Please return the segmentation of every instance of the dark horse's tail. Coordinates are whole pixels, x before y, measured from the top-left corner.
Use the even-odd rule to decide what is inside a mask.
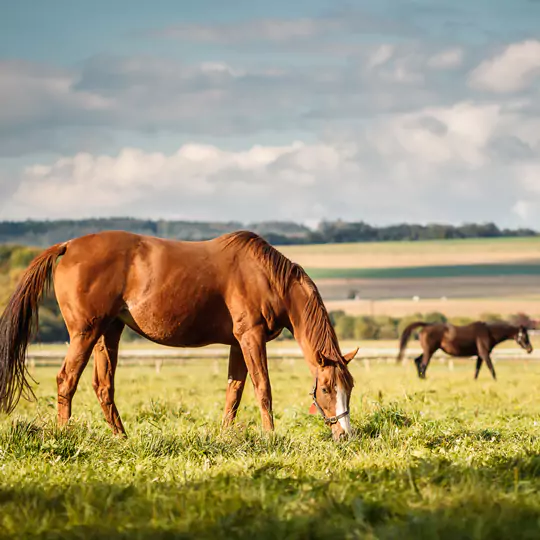
[[[64,254],[66,250],[67,243],[52,246],[34,259],[23,275],[15,291],[11,297],[0,319],[0,411],[8,413],[12,412],[22,395],[28,399],[35,397],[29,382],[25,359],[28,343],[37,330],[38,324],[38,302],[50,287],[53,269],[57,257]]]
[[[406,327],[402,333],[400,340],[400,349],[397,357],[397,361],[400,362],[402,361],[403,355],[407,344],[410,338],[412,333],[416,328],[429,326],[429,323],[419,321],[410,324]]]

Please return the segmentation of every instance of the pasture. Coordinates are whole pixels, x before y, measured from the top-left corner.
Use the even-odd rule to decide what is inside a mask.
[[[74,417],[70,426],[60,431],[54,426],[56,403],[55,368],[36,368],[38,403],[21,402],[13,416],[0,418],[0,537],[5,538],[275,538],[472,538],[477,539],[536,538],[540,527],[540,364],[530,360],[497,361],[498,382],[493,382],[484,369],[477,382],[473,381],[473,361],[454,361],[454,371],[434,360],[425,381],[418,380],[413,367],[371,362],[369,370],[361,360],[351,363],[356,382],[351,405],[355,435],[347,441],[334,443],[319,417],[307,415],[312,381],[303,360],[270,360],[276,423],[275,434],[262,434],[252,389],[247,388],[236,427],[222,433],[219,427],[227,377],[226,361],[197,359],[190,362],[166,362],[159,374],[150,366],[120,366],[117,375],[117,402],[130,438],[124,440],[111,436],[90,385],[91,365],[85,372],[74,401]]]

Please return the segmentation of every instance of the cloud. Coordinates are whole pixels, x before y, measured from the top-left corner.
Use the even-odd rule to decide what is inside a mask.
[[[373,51],[368,60],[368,68],[372,69],[382,65],[389,61],[395,53],[395,47],[390,44],[382,44]]]
[[[461,65],[464,57],[464,53],[462,49],[458,47],[450,49],[444,50],[430,57],[427,63],[428,66],[435,69],[448,69],[455,68]]]
[[[302,67],[252,66],[233,65],[222,61],[206,61],[193,65],[175,60],[145,56],[125,57],[100,55],[89,59],[71,70],[20,62],[0,62],[0,155],[12,155],[53,150],[70,153],[85,148],[93,152],[99,139],[104,139],[104,149],[110,144],[112,132],[120,130],[147,134],[156,132],[182,134],[188,137],[252,136],[261,131],[285,134],[289,132],[312,131],[340,122],[345,118],[364,118],[377,112],[406,111],[425,105],[442,105],[450,99],[449,90],[433,91],[438,86],[436,69],[426,74],[424,67],[430,56],[414,49],[397,52],[392,45],[368,48],[345,64],[328,63]],[[406,85],[416,91],[400,92],[400,85]]]
[[[226,44],[259,41],[277,42],[299,40],[313,37],[325,33],[338,30],[342,25],[343,21],[332,19],[319,19],[306,18],[302,19],[263,19],[225,24],[206,25],[196,24],[178,24],[154,31],[150,35],[192,42],[215,43]]]
[[[415,111],[382,117],[361,128],[353,127],[337,132],[329,132],[318,143],[296,142],[280,146],[258,145],[237,152],[214,145],[188,144],[169,154],[127,147],[115,155],[80,153],[48,163],[29,166],[12,178],[13,192],[4,198],[3,215],[12,219],[81,216],[133,215],[141,217],[199,219],[237,219],[245,221],[275,219],[303,221],[329,218],[362,219],[377,223],[403,221],[501,221],[501,216],[507,216],[507,224],[540,225],[540,218],[529,209],[540,202],[540,192],[537,188],[540,171],[540,122],[537,118],[523,133],[532,137],[527,143],[531,153],[525,166],[520,159],[499,158],[493,151],[495,143],[499,151],[508,143],[508,134],[519,140],[521,120],[513,110],[497,105],[466,101],[443,107],[428,107]]]
[[[0,155],[24,157],[1,163],[25,163],[0,169],[2,216],[11,218],[127,215],[195,219],[289,219],[301,221],[329,218],[364,219],[372,222],[494,220],[502,224],[540,226],[540,174],[540,95],[533,82],[538,41],[511,44],[495,58],[486,54],[486,48],[393,39],[350,39],[366,22],[337,17],[293,21],[266,20],[257,27],[258,37],[248,23],[181,27],[200,34],[192,38],[205,43],[234,43],[251,52],[259,38],[267,43],[294,42],[295,56],[221,55],[222,46],[195,62],[155,56],[94,56],[69,68],[18,61],[0,61]],[[48,151],[48,157],[32,155]]]
[[[534,40],[529,40],[519,43],[511,44],[500,54],[481,63],[470,75],[470,84],[474,88],[502,94],[520,91],[528,87],[540,72],[540,41]]]
[[[84,91],[74,92],[73,87],[75,80],[69,72],[52,67],[20,61],[0,61],[0,103],[4,104],[0,109],[0,123],[5,126],[15,122],[20,123],[30,119],[33,123],[37,120],[45,121],[59,112],[74,110],[85,111],[92,113],[109,110],[113,105],[111,101],[101,95]]]
[[[335,9],[329,13],[316,17],[288,18],[252,18],[248,20],[208,24],[186,23],[173,24],[163,28],[155,29],[145,33],[146,37],[172,39],[184,42],[229,45],[234,45],[250,43],[293,44],[318,38],[338,37],[347,34],[373,34],[412,35],[419,30],[413,25],[406,21],[369,12],[350,9]]]

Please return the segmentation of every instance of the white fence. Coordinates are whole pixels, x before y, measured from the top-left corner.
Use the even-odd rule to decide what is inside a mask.
[[[229,347],[212,347],[210,348],[188,349],[124,349],[119,351],[119,365],[133,365],[156,364],[156,369],[165,361],[177,362],[182,363],[187,360],[208,359],[228,359]],[[31,366],[59,365],[63,360],[66,350],[33,350],[28,353],[27,362]],[[367,362],[372,361],[394,363],[397,355],[397,348],[361,348],[355,360],[357,362]],[[535,351],[529,355],[521,348],[499,348],[492,352],[493,361],[508,359],[540,360],[540,351]],[[302,353],[299,347],[280,348],[268,347],[268,357],[270,361],[278,359],[297,359],[302,358]],[[422,353],[421,348],[407,348],[404,357],[404,362],[414,359]],[[451,361],[451,357],[439,351],[434,355],[433,360]]]

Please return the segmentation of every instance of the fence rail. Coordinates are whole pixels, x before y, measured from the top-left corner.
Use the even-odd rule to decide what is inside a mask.
[[[168,350],[150,349],[123,350],[119,351],[119,365],[156,363],[156,367],[166,361],[178,362],[182,363],[187,360],[208,359],[228,359],[229,349],[225,347],[221,348],[179,349]],[[64,359],[65,351],[34,350],[27,353],[27,363],[32,366],[50,366],[59,365]],[[357,362],[381,361],[394,362],[397,355],[397,348],[365,348],[360,350],[356,358]],[[523,349],[509,348],[503,348],[493,351],[492,356],[493,360],[514,359],[540,360],[540,351],[535,351],[529,355]],[[300,348],[276,348],[272,347],[268,349],[269,361],[283,359],[298,359],[303,357]],[[408,348],[404,356],[404,361],[412,360],[421,354],[421,348]],[[452,361],[450,357],[441,352],[437,352],[432,359],[443,361]]]

